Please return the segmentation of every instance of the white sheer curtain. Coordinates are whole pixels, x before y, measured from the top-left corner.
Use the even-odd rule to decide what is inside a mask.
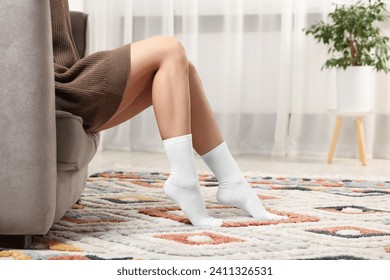
[[[327,47],[315,43],[313,39],[305,36],[301,29],[326,18],[326,14],[333,8],[334,0],[127,0],[84,0],[81,8],[90,15],[90,52],[113,48],[129,42],[133,42],[157,35],[175,36],[182,41],[188,56],[197,67],[226,142],[234,153],[248,153],[280,156],[291,155],[316,155],[325,156],[328,150],[335,119],[327,110],[336,108],[335,83],[334,71],[320,69],[327,56]],[[103,133],[102,149],[163,151],[152,109],[149,109],[130,121]],[[390,158],[389,77],[384,74],[377,74],[375,115],[366,118],[366,140],[368,157]],[[337,148],[337,156],[352,157],[356,155],[355,133],[352,120],[344,122]],[[387,33],[390,29],[387,23],[384,27]]]

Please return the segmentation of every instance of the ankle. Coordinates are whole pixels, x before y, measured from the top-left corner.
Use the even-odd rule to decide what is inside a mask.
[[[179,176],[177,175],[171,174],[167,180],[166,183],[169,182],[171,186],[172,185],[179,188],[189,189],[194,188],[199,186],[199,180],[196,174],[190,174],[183,176],[184,175]]]
[[[219,182],[219,187],[220,189],[229,188],[240,188],[248,184],[245,178],[245,177],[240,174],[234,174],[228,178],[225,178],[225,180]]]

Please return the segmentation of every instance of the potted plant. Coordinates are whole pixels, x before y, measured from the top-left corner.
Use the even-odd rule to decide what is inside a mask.
[[[371,110],[371,104],[374,88],[374,79],[373,72],[378,71],[388,72],[390,70],[387,64],[390,58],[389,38],[382,35],[378,23],[383,22],[388,18],[386,5],[382,0],[365,2],[361,1],[351,5],[336,5],[335,10],[328,14],[329,23],[322,22],[315,24],[304,30],[307,35],[312,35],[316,41],[329,46],[328,52],[331,56],[325,63],[323,68],[336,68],[336,76],[338,99],[338,111],[349,111],[365,112]]]

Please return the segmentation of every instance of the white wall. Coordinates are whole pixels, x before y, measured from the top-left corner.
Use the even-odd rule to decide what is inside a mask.
[[[75,11],[83,11],[83,0],[69,0],[69,9]]]

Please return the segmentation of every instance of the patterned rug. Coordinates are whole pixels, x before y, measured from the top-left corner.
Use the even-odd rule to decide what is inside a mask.
[[[307,259],[390,259],[390,181],[355,180],[345,179],[264,177],[256,175],[246,177],[267,208],[272,212],[288,216],[288,219],[280,221],[256,221],[239,209],[222,206],[215,199],[218,184],[211,174],[200,174],[201,187],[210,215],[224,219],[225,223],[219,228],[205,228],[193,227],[174,204],[166,198],[162,190],[162,186],[168,175],[164,173],[132,172],[105,172],[91,176],[80,201],[45,236],[35,237],[32,248],[28,250],[10,250],[0,249],[0,259],[173,259],[266,259],[270,260]]]

